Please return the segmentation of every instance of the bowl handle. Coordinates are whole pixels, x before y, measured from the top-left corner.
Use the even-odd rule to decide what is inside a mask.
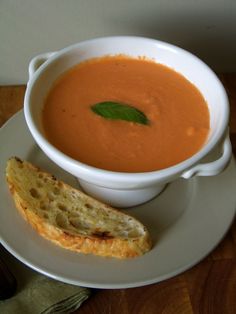
[[[220,158],[212,162],[199,164],[184,172],[181,176],[182,177],[186,179],[188,179],[194,176],[213,176],[218,174],[222,172],[227,166],[228,165],[231,158],[232,153],[232,149],[229,137],[229,135],[227,135],[224,140],[222,146],[222,154]]]
[[[56,53],[54,52],[48,52],[36,56],[30,61],[28,70],[29,74],[29,79],[31,79],[31,78],[38,68],[54,54]]]

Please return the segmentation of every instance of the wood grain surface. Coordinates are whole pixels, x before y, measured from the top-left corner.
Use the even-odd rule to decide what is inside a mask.
[[[224,239],[210,255],[197,265],[191,269],[173,278],[160,283],[138,288],[111,290],[98,290],[94,289],[91,298],[75,313],[86,314],[157,314],[229,314],[236,314],[236,223],[235,221]],[[0,89],[0,126],[6,121],[16,112],[22,108],[25,90],[25,86],[2,86]],[[220,74],[219,76],[227,91],[230,101],[231,114],[230,121],[230,135],[234,153],[236,153],[236,74]]]

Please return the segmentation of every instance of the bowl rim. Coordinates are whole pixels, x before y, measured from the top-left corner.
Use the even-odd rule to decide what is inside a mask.
[[[210,67],[194,54],[184,49],[172,44],[156,39],[138,36],[109,36],[105,37],[101,37],[85,40],[68,46],[53,53],[35,72],[28,82],[24,99],[24,114],[26,122],[35,140],[45,152],[45,147],[61,161],[70,166],[70,168],[76,168],[78,171],[95,176],[101,176],[112,179],[122,180],[126,181],[133,180],[141,180],[149,178],[150,180],[154,180],[157,178],[163,178],[167,176],[171,176],[184,171],[195,165],[213,149],[220,141],[224,135],[228,125],[229,117],[229,102],[227,94],[222,83],[215,73]],[[31,93],[38,79],[49,65],[59,58],[76,48],[81,48],[86,45],[95,43],[99,41],[114,41],[124,40],[146,42],[153,45],[179,53],[187,55],[197,62],[204,68],[215,81],[222,95],[224,102],[224,118],[222,123],[222,127],[218,132],[217,136],[213,136],[208,143],[204,144],[202,148],[191,157],[179,163],[164,169],[144,172],[121,172],[108,170],[94,167],[74,159],[64,153],[54,146],[42,135],[31,114],[32,106],[30,101]]]

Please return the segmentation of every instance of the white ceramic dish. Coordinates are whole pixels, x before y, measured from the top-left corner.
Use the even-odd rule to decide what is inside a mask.
[[[154,243],[153,249],[142,257],[129,260],[119,260],[79,254],[65,250],[40,237],[20,215],[15,208],[14,204],[7,187],[4,174],[7,159],[13,155],[29,160],[50,171],[60,178],[73,185],[77,184],[76,179],[62,170],[49,160],[36,145],[27,128],[22,111],[11,119],[0,131],[0,178],[1,182],[0,189],[1,204],[0,209],[0,239],[5,248],[21,261],[30,267],[53,278],[72,284],[100,288],[123,288],[136,287],[158,282],[176,275],[191,267],[201,260],[216,246],[226,233],[232,222],[235,215],[236,199],[236,168],[233,159],[227,170],[217,176],[200,178],[196,177],[189,180],[179,179],[167,186],[160,196],[145,204],[132,208],[132,214],[139,218],[150,230]]]
[[[77,177],[85,190],[90,194],[115,206],[122,207],[132,206],[150,200],[162,190],[166,184],[180,177],[187,178],[198,175],[202,176],[215,175],[221,172],[228,163],[231,156],[231,147],[227,132],[229,113],[228,99],[223,86],[217,77],[210,68],[195,56],[188,52],[173,45],[156,40],[145,38],[120,36],[122,37],[107,37],[90,40],[79,43],[56,52],[43,54],[36,57],[30,62],[29,69],[30,76],[25,96],[24,111],[27,124],[35,140],[48,157],[63,169]],[[70,158],[56,148],[45,138],[41,120],[41,113],[45,98],[50,88],[59,75],[76,64],[90,58],[121,53],[135,57],[144,56],[172,68],[183,75],[198,88],[207,102],[210,114],[210,130],[208,138],[202,149],[190,158],[176,165],[162,170],[142,173],[123,173],[108,171],[90,166]],[[206,157],[220,142],[222,146],[222,156],[206,164],[202,164],[202,158]]]

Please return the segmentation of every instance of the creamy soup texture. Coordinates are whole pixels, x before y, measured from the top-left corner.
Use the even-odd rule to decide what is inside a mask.
[[[210,126],[208,106],[202,95],[196,87],[180,74],[165,66],[143,58],[133,58],[126,56],[119,55],[101,57],[80,63],[61,75],[50,90],[46,98],[42,115],[43,124],[48,140],[60,150],[73,158],[89,165],[108,170],[126,172],[143,172],[157,170],[172,166],[194,155],[202,146],[207,138]],[[91,105],[106,101],[110,101],[132,105],[144,113],[150,122],[146,125],[122,120],[111,120],[98,115],[91,110]]]

